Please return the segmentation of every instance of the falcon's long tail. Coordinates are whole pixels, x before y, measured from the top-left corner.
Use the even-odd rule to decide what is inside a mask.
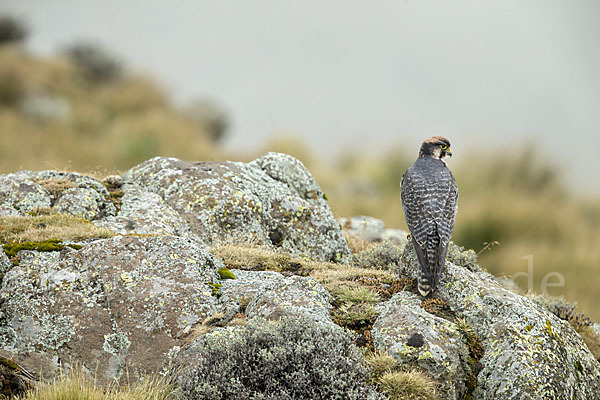
[[[426,296],[435,290],[438,284],[440,274],[443,268],[447,250],[447,246],[443,246],[438,235],[432,235],[427,238],[425,249],[418,249],[417,253],[420,265],[418,276],[418,289],[422,296]]]
[[[423,296],[426,296],[434,290],[433,284],[434,284],[433,280],[433,276],[420,269],[419,271],[417,284],[419,293]]]

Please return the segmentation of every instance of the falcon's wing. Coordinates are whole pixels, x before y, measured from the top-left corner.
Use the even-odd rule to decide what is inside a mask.
[[[457,210],[458,190],[456,182],[450,170],[445,168],[442,173],[442,178],[438,194],[440,207],[436,216],[437,232],[440,239],[438,257],[438,275],[444,264],[450,239],[453,231]]]
[[[444,264],[450,237],[452,233],[456,213],[457,189],[455,181],[450,171],[445,166],[441,169],[425,171],[428,173],[416,173],[411,167],[403,176],[401,197],[408,227],[411,232],[412,239],[420,265],[419,282],[419,289],[424,296],[435,289]]]
[[[407,224],[418,259],[422,269],[428,269],[428,262],[426,253],[427,239],[435,230],[435,222],[431,215],[427,216],[426,206],[429,202],[430,194],[428,189],[429,187],[425,179],[414,171],[410,167],[403,176],[401,184],[401,198]]]

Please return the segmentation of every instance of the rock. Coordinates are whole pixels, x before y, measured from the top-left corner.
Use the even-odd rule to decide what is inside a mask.
[[[192,232],[185,220],[157,194],[144,190],[137,185],[124,185],[123,190],[124,194],[121,200],[122,202],[121,209],[116,217],[109,217],[98,221],[94,221],[94,225],[114,231],[121,234],[129,234],[133,233],[142,234],[168,235],[181,236],[189,236]]]
[[[394,229],[388,228],[383,231],[382,235],[382,239],[387,241],[391,241],[397,244],[403,249],[406,244],[407,244],[408,240],[408,232],[404,230],[398,229]]]
[[[406,290],[395,295],[382,306],[383,310],[373,326],[372,333],[374,346],[381,351],[387,352],[402,365],[406,367],[412,367],[417,366],[441,384],[442,391],[447,395],[446,399],[462,399],[466,392],[465,382],[471,371],[469,351],[461,334],[455,324],[447,320],[429,313],[421,307],[421,297]]]
[[[347,218],[341,217],[339,221],[345,232],[358,236],[367,241],[372,242],[381,241],[385,225],[382,220],[367,216],[354,216]]]
[[[231,271],[236,279],[221,281],[222,287],[220,291],[222,295],[221,299],[224,303],[233,302],[239,304],[243,303],[247,305],[245,309],[245,318],[251,318],[260,317],[271,320],[291,315],[307,316],[320,323],[334,325],[330,315],[332,297],[322,285],[312,278],[296,276],[286,277],[280,273],[269,271],[247,271],[235,269]]]
[[[24,215],[39,208],[53,207],[57,212],[67,213],[72,215],[90,220],[98,219],[116,214],[116,209],[110,200],[110,195],[104,186],[95,179],[78,174],[48,170],[49,171],[22,171],[12,174],[0,175],[0,215]]]
[[[371,242],[391,241],[395,244],[400,246],[402,251],[408,240],[407,239],[408,232],[398,229],[385,228],[385,225],[383,221],[379,219],[367,216],[355,216],[347,218],[343,217],[338,219],[345,233],[352,235],[356,235],[366,241]]]
[[[600,365],[587,348],[581,338],[567,323],[525,297],[504,289],[490,274],[461,267],[447,261],[437,290],[434,295],[446,303],[454,314],[467,322],[480,338],[485,352],[480,361],[482,369],[477,378],[478,384],[472,394],[472,399],[523,399],[527,398],[560,399],[597,399],[600,392]],[[416,277],[418,264],[413,246],[408,244],[404,253],[405,264],[400,272],[402,276]]]
[[[209,162],[191,163],[172,158],[153,158],[127,171],[123,178],[124,184],[137,184],[145,190],[157,194],[186,221],[192,231],[208,244],[226,241],[250,241],[280,248],[296,256],[304,255],[320,260],[339,260],[350,253],[337,222],[333,217],[320,188],[301,162],[288,155],[277,153],[269,153],[249,163],[231,162]]]
[[[20,215],[18,211],[12,206],[8,204],[4,203],[6,204],[0,204],[0,217],[5,216],[18,216]]]
[[[37,93],[35,94],[28,94],[22,101],[20,105],[21,110],[26,114],[28,118],[42,122],[46,122],[50,120],[59,120],[66,121],[69,116],[71,107],[67,99],[65,98],[45,93]]]
[[[20,354],[18,361],[27,361],[27,355],[36,354],[50,358],[57,357],[65,368],[72,362],[79,362],[90,371],[96,371],[99,382],[108,382],[119,378],[124,371],[128,370],[128,379],[137,379],[162,368],[169,353],[181,346],[193,327],[217,310],[219,302],[212,294],[209,283],[217,280],[216,270],[223,266],[208,254],[193,240],[172,236],[152,237],[123,236],[89,243],[78,251],[67,247],[59,252],[20,251],[20,264],[13,267],[4,275],[0,289],[0,348]],[[36,365],[24,365],[30,370],[36,370]]]
[[[106,207],[109,207],[108,213],[114,214],[115,210],[114,206],[108,202],[105,202],[101,195],[93,189],[89,188],[72,188],[64,191],[54,206],[54,209],[63,213],[68,213],[77,217],[89,220],[99,219],[107,213]]]
[[[6,211],[3,212],[4,215],[14,215],[13,209],[20,215],[24,215],[35,209],[43,207],[49,207],[51,204],[51,199],[49,195],[42,186],[25,177],[15,174],[8,174],[6,175],[0,175],[0,204]]]
[[[7,272],[12,265],[12,264],[9,259],[3,251],[0,251],[0,279],[1,279],[3,275]]]
[[[334,325],[330,316],[331,304],[332,297],[315,279],[296,276],[292,276],[282,280],[270,290],[259,296],[255,297],[253,301],[248,304],[246,312],[248,318],[261,317],[268,319],[278,319],[285,315],[302,314],[311,318],[320,323]]]

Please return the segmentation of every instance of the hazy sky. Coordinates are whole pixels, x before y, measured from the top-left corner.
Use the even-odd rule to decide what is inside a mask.
[[[600,165],[596,160],[600,145],[600,0],[454,0],[389,0],[215,1],[193,0],[162,1],[156,0],[0,0],[0,9],[11,11],[28,21],[32,30],[28,47],[37,52],[48,54],[75,40],[96,40],[121,57],[131,69],[144,71],[157,77],[179,103],[198,97],[213,97],[229,111],[233,124],[227,144],[232,149],[260,148],[274,133],[296,133],[322,155],[338,153],[339,149],[350,147],[375,150],[401,144],[416,153],[422,139],[438,133],[451,139],[455,155],[476,144],[484,152],[497,152],[503,145],[525,141],[541,147],[542,153],[566,168],[567,174],[576,184],[600,191]]]

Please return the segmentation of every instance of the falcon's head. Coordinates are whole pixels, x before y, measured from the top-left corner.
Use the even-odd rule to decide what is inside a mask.
[[[450,143],[449,140],[441,136],[433,136],[423,142],[419,152],[419,156],[429,156],[435,158],[442,159],[447,156],[451,158],[452,154],[450,147]]]

